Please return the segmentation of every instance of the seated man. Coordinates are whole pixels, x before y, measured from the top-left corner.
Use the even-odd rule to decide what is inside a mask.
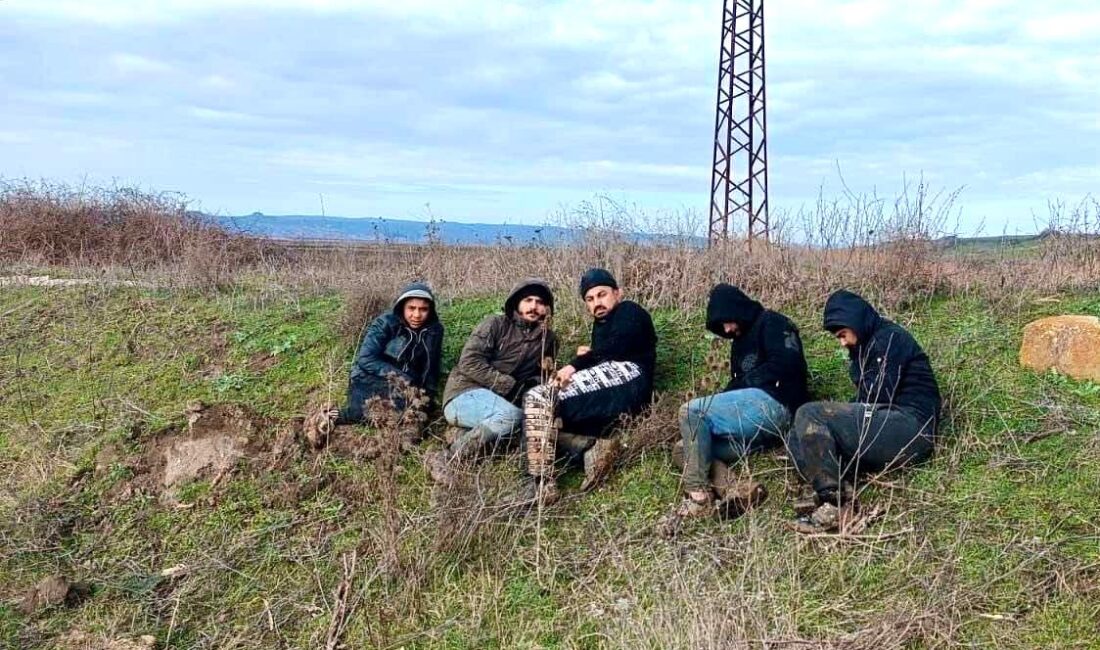
[[[364,403],[373,396],[388,399],[396,410],[404,411],[411,405],[408,400],[416,395],[421,410],[426,410],[427,402],[435,398],[441,367],[441,357],[444,329],[436,313],[434,296],[426,283],[412,283],[405,288],[397,298],[391,311],[375,318],[366,329],[350,374],[345,407],[339,411],[327,407],[309,418],[305,426],[306,435],[314,446],[322,446],[333,425],[365,422]],[[419,440],[423,416],[409,418],[409,425],[402,433],[403,443],[407,445]]]
[[[586,272],[580,280],[580,293],[593,320],[590,346],[580,346],[574,359],[555,374],[556,386],[541,385],[528,393],[525,409],[552,409],[560,420],[562,429],[577,436],[567,436],[579,445],[562,444],[567,437],[564,433],[558,447],[575,455],[583,452],[585,446],[597,445],[597,452],[613,449],[611,445],[596,444],[595,438],[607,438],[609,426],[615,423],[621,415],[638,413],[651,403],[657,340],[650,314],[637,303],[622,299],[622,293],[612,275],[604,269],[595,268]],[[534,472],[530,486],[530,496],[547,503],[556,499],[556,484],[551,477]]]
[[[449,424],[466,429],[449,447],[443,455],[434,455],[427,460],[433,475],[443,471],[444,462],[458,458],[474,458],[489,447],[509,443],[515,439],[522,426],[522,411],[518,406],[527,390],[541,383],[546,359],[555,357],[558,340],[549,325],[553,309],[553,296],[548,283],[531,277],[520,282],[505,300],[502,314],[486,316],[473,331],[463,348],[458,362],[448,378],[444,393],[444,416]]]
[[[842,505],[853,497],[843,483],[861,472],[886,470],[928,459],[932,455],[941,403],[940,393],[929,359],[915,339],[902,327],[880,316],[862,297],[843,289],[829,296],[824,311],[824,325],[848,351],[850,359],[849,375],[858,390],[855,402],[811,402],[798,409],[787,442],[791,457],[800,474],[814,488],[816,504],[829,504],[829,509]],[[819,524],[825,519],[815,512],[813,516],[799,521],[807,525]]]
[[[807,367],[797,326],[783,315],[767,309],[735,287],[725,283],[714,286],[707,303],[706,328],[720,337],[730,339],[730,379],[723,392],[694,399],[681,406],[679,416],[682,441],[684,484],[688,496],[675,512],[680,517],[707,516],[715,512],[715,495],[710,482],[712,463],[719,466],[716,474],[726,476],[723,464],[733,462],[754,451],[781,444],[794,412],[807,400]]]

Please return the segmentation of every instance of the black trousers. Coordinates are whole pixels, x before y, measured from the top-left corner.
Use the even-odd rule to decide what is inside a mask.
[[[810,402],[798,409],[787,439],[788,450],[798,471],[820,496],[830,498],[840,488],[841,482],[864,472],[879,472],[921,462],[931,457],[934,447],[935,423],[933,419],[924,420],[907,411],[883,405],[835,402]]]

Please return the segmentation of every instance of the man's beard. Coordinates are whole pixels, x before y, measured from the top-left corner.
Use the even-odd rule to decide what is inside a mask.
[[[540,322],[545,320],[546,314],[539,314],[538,312],[531,311],[527,312],[521,312],[521,317],[525,320],[529,322]],[[534,319],[530,318],[532,316],[536,317]]]

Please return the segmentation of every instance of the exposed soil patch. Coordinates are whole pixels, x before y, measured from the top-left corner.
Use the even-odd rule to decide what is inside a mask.
[[[337,425],[333,431],[329,443],[329,449],[338,454],[349,457],[357,461],[370,460],[378,457],[381,452],[380,441],[376,435],[366,433],[362,428],[351,425]]]
[[[135,489],[160,495],[163,502],[175,502],[179,488],[195,480],[208,479],[217,484],[234,471],[242,460],[250,460],[267,455],[271,446],[262,439],[261,433],[270,425],[244,406],[232,404],[207,406],[197,402],[188,406],[187,413],[188,423],[182,431],[165,434],[151,441],[143,454],[127,463],[134,475],[132,481],[120,487],[118,497],[127,498]]]

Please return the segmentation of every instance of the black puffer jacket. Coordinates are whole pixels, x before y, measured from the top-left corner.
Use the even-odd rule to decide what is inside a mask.
[[[438,390],[444,329],[436,313],[434,296],[426,284],[414,283],[407,286],[398,297],[391,312],[378,316],[366,329],[350,377],[353,383],[357,382],[367,387],[368,395],[389,395],[390,389],[387,376],[393,372],[413,385],[423,389],[434,399]],[[433,305],[427,321],[420,329],[411,329],[403,319],[404,302],[412,298],[423,298]]]
[[[849,374],[857,389],[857,402],[890,405],[906,410],[922,420],[938,418],[941,406],[941,398],[936,379],[927,356],[915,339],[904,328],[881,316],[870,304],[857,294],[844,290],[833,293],[827,300],[824,312],[824,328],[834,333],[845,327],[854,330],[858,340],[857,345],[849,348],[850,362]]]
[[[730,349],[730,380],[726,387],[726,391],[749,388],[761,389],[781,403],[792,413],[808,399],[807,388],[808,370],[798,329],[788,318],[777,312],[766,309],[734,286],[725,283],[715,286],[710,295],[707,308],[707,329],[719,336],[732,339]],[[737,322],[740,332],[738,336],[732,337],[725,333],[723,326],[727,322]]]

